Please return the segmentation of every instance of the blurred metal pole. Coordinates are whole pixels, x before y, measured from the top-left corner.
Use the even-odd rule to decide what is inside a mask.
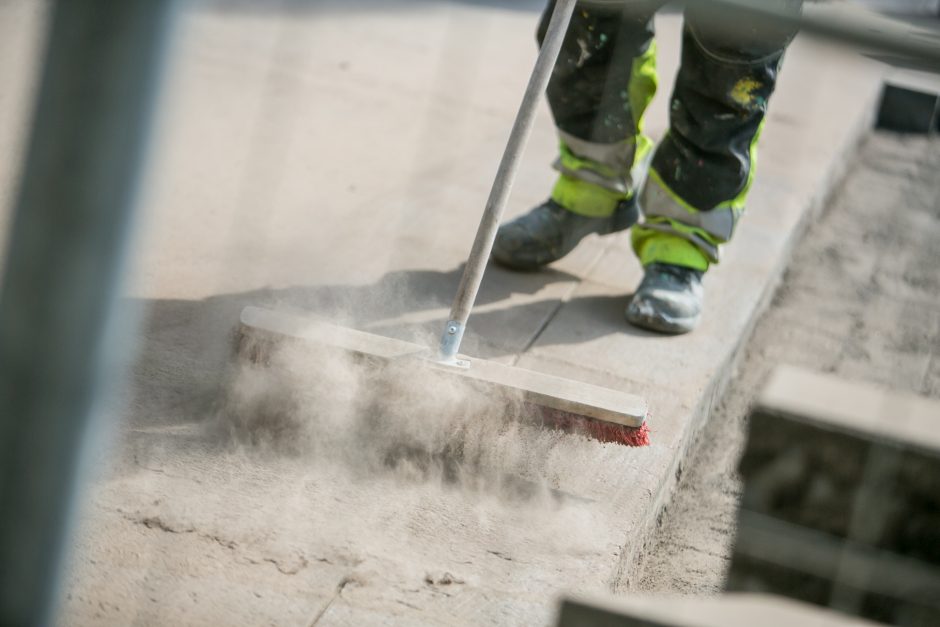
[[[935,28],[915,25],[886,17],[872,11],[849,5],[839,4],[833,5],[805,2],[803,7],[802,16],[798,17],[779,9],[777,3],[764,0],[687,0],[687,2],[707,6],[714,11],[717,23],[724,23],[728,29],[739,28],[749,20],[766,19],[797,25],[801,31],[820,36],[827,39],[873,51],[895,55],[926,70],[940,71],[940,32]]]
[[[71,517],[81,445],[110,363],[105,339],[112,326],[118,282],[122,274],[125,247],[151,116],[164,41],[171,17],[171,0],[59,0],[51,6],[44,61],[25,165],[16,204],[0,296],[0,625],[41,625],[51,621],[64,541]]]

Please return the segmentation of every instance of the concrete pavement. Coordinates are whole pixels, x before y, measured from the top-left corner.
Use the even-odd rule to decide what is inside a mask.
[[[409,339],[434,338],[444,317],[534,56],[535,4],[526,3],[511,10],[478,3],[374,4],[364,11],[336,3],[302,11],[275,12],[249,4],[190,5],[182,17],[128,302],[145,313],[138,362],[124,398],[120,439],[90,492],[62,621],[69,624],[444,623],[532,624],[551,620],[558,591],[627,590],[636,559],[674,485],[686,449],[727,382],[737,351],[785,266],[791,246],[838,180],[856,141],[871,119],[882,69],[871,62],[800,39],[789,54],[762,143],[760,168],[748,215],[721,265],[707,278],[707,314],[702,328],[690,336],[666,339],[632,330],[622,320],[622,310],[641,273],[623,235],[589,239],[549,272],[525,276],[494,270],[484,282],[479,311],[472,317],[464,352],[644,395],[652,405],[652,447],[629,449],[545,433],[483,434],[490,469],[517,471],[567,497],[508,500],[466,486],[448,487],[303,454],[232,447],[205,426],[219,419],[219,391],[228,383],[229,335],[242,305],[270,305],[315,312],[368,330]],[[555,138],[544,106],[509,209],[514,215],[543,200],[552,182]],[[659,137],[666,129],[666,105],[678,57],[679,16],[659,17],[662,91],[650,113],[649,131]],[[343,382],[316,373],[334,389]]]

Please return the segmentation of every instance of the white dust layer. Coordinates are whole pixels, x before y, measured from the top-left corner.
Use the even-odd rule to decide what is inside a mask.
[[[438,369],[420,359],[407,358],[389,362],[364,359],[333,348],[296,341],[242,347],[241,354],[263,355],[262,360],[238,362],[214,427],[223,429],[236,445],[280,455],[290,455],[341,466],[358,478],[392,475],[408,481],[431,481],[473,491],[485,491],[512,498],[558,496],[559,479],[567,473],[589,474],[593,465],[604,463],[606,446],[579,436],[552,430],[530,420],[519,391],[492,388]]]

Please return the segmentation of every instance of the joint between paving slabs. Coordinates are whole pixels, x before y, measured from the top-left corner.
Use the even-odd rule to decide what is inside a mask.
[[[566,303],[568,303],[586,279],[580,277],[562,296],[559,300],[558,304],[552,309],[523,348],[515,355],[511,361],[511,366],[516,366],[523,355],[527,353],[536,343]],[[613,244],[613,242],[608,241],[595,256],[594,260],[589,265],[584,276],[589,276],[594,269],[599,263]]]
[[[320,610],[316,614],[308,625],[308,627],[313,627],[318,624],[332,606],[337,599],[341,598],[342,593],[347,586],[351,584],[358,584],[359,582],[354,576],[346,575],[340,579],[332,596]]]

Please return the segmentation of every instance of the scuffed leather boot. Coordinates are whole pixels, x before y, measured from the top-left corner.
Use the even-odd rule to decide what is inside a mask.
[[[645,275],[626,310],[626,319],[635,326],[665,334],[682,334],[692,331],[698,324],[701,318],[704,291],[702,284],[703,271],[665,263],[651,263],[645,269]]]
[[[635,199],[620,201],[612,216],[600,218],[586,217],[568,210],[551,199],[520,217],[500,226],[493,248],[492,257],[495,262],[510,269],[530,271],[537,270],[567,255],[587,234],[596,233],[603,235],[629,228],[639,220],[639,211]]]

